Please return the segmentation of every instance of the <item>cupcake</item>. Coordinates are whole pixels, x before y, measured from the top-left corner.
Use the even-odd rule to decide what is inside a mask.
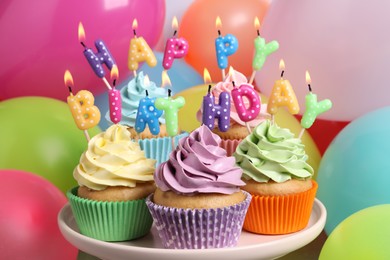
[[[247,191],[252,195],[252,199],[244,224],[244,229],[250,232],[261,234],[285,234],[295,232],[303,229],[307,226],[310,216],[318,185],[315,181],[310,178],[313,176],[313,168],[306,162],[308,158],[300,139],[296,138],[289,129],[281,128],[274,123],[272,123],[268,119],[255,128],[253,132],[244,139],[238,146],[234,155],[238,165],[243,171],[243,179],[246,184],[242,189]]]
[[[130,134],[124,126],[118,125],[113,125],[104,132],[93,137],[88,144],[88,150],[81,155],[80,162],[72,173],[79,186],[68,191],[67,195],[78,226],[82,234],[102,241],[124,241],[133,239],[143,236],[149,232],[153,221],[145,203],[145,198],[156,190],[153,178],[155,160],[146,158],[138,143],[131,141]]]
[[[238,144],[248,135],[248,131],[245,122],[240,119],[233,101],[231,94],[230,127],[228,131],[224,132],[220,131],[217,126],[212,130],[214,133],[221,137],[221,141],[220,145],[227,151],[227,155],[230,156],[234,153]],[[240,85],[245,83],[248,84],[246,77],[241,73],[232,69],[224,80],[220,82],[213,86],[211,90],[215,98],[215,102],[218,103],[220,94],[225,91],[230,93],[234,87],[232,81],[235,81],[235,86],[239,87]],[[270,116],[267,112],[267,105],[262,104],[260,112],[257,117],[252,120],[248,122],[249,127],[252,129],[265,120]],[[199,122],[202,122],[202,108],[197,111],[197,118]]]
[[[121,89],[122,109],[122,118],[119,123],[127,127],[128,130],[133,138],[138,140],[142,150],[144,150],[146,157],[155,159],[158,165],[162,162],[167,160],[168,154],[172,151],[171,139],[168,135],[166,130],[164,114],[159,118],[160,128],[159,134],[153,135],[147,126],[143,132],[139,133],[135,130],[135,124],[140,100],[146,96],[146,89],[148,92],[148,96],[151,98],[167,97],[168,94],[167,89],[156,86],[154,82],[149,80],[146,75],[145,76],[142,71],[125,86]],[[177,145],[177,140],[186,135],[187,134],[181,134],[174,137],[175,145]],[[107,111],[105,118],[111,124],[109,113],[109,111]]]
[[[219,248],[235,246],[240,236],[245,215],[252,196],[239,188],[246,184],[241,180],[242,172],[235,164],[235,158],[226,156],[226,151],[219,146],[220,138],[214,134],[205,126],[201,126],[188,136],[181,139],[178,146],[169,156],[169,160],[163,163],[156,169],[154,177],[157,187],[156,192],[148,197],[146,203],[151,213],[163,244],[165,248],[186,249]]]

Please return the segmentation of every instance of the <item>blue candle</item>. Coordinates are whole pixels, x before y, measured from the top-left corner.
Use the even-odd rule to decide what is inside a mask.
[[[232,34],[228,34],[224,36],[221,36],[221,33],[219,29],[218,30],[218,38],[216,38],[215,43],[218,67],[221,69],[226,69],[228,65],[228,57],[236,52],[238,48],[238,42],[237,38],[233,35]],[[219,17],[217,17],[216,24],[217,28],[221,27],[221,21]]]
[[[146,92],[146,97],[140,100],[137,113],[135,125],[135,130],[139,133],[143,132],[147,124],[151,133],[154,135],[158,135],[160,131],[159,120],[163,113],[163,111],[156,108],[155,105],[156,98],[150,98],[149,99],[147,89]]]

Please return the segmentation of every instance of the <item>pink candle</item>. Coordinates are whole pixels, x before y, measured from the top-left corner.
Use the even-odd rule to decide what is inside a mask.
[[[172,27],[174,30],[174,37],[170,38],[167,40],[162,63],[163,66],[166,70],[170,69],[173,63],[174,59],[181,58],[182,58],[188,53],[189,45],[187,41],[183,38],[182,37],[178,38],[176,36],[178,25],[177,19],[175,16],[172,21]]]
[[[119,74],[117,66],[116,65],[112,68],[111,73],[111,79],[113,82],[113,88],[109,89],[108,95],[109,99],[110,120],[115,124],[119,123],[121,120],[122,114],[121,110],[122,106],[120,91],[115,88],[116,79],[118,78]]]
[[[232,98],[239,117],[242,121],[247,122],[252,120],[256,118],[260,112],[261,102],[259,96],[255,91],[252,85],[247,84],[243,84],[237,88],[235,86],[231,92]],[[245,105],[243,97],[244,97],[248,100],[249,104],[248,106]]]

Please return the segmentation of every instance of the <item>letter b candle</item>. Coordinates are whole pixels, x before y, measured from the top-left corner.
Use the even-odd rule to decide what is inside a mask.
[[[219,99],[219,104],[215,104],[215,97],[210,93],[211,86],[209,86],[208,94],[203,97],[203,110],[202,121],[211,131],[214,127],[214,123],[216,118],[218,119],[218,127],[221,132],[225,132],[229,129],[230,125],[230,97],[229,93],[225,91],[220,94]]]

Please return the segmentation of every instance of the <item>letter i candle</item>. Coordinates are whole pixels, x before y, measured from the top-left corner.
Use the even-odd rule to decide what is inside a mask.
[[[181,58],[183,58],[188,52],[189,46],[187,40],[181,37],[179,38],[176,37],[178,26],[178,22],[176,17],[174,17],[172,21],[172,27],[174,31],[173,37],[169,38],[166,43],[163,59],[162,64],[165,70],[169,70],[171,67],[173,63],[174,59]]]
[[[217,58],[218,67],[222,70],[222,79],[226,78],[225,77],[225,69],[227,68],[228,64],[228,57],[236,52],[238,48],[238,42],[237,38],[233,35],[232,34],[228,34],[224,36],[221,36],[221,32],[220,28],[222,27],[222,23],[220,18],[219,15],[216,19],[216,27],[218,31],[218,36],[215,41],[216,54]]]
[[[317,95],[313,93],[312,92],[310,75],[308,71],[306,71],[306,82],[308,86],[309,92],[305,97],[305,101],[306,109],[301,119],[301,123],[302,129],[299,135],[299,138],[301,138],[304,132],[304,130],[310,128],[318,115],[323,113],[331,109],[332,105],[332,103],[329,99],[325,99],[319,102],[317,102]]]
[[[73,78],[70,72],[67,69],[64,74],[64,80],[65,86],[67,86],[69,90],[69,95],[67,99],[67,102],[73,117],[76,124],[79,129],[84,131],[85,137],[89,143],[90,138],[87,129],[91,128],[95,126],[99,123],[101,114],[99,109],[94,104],[94,97],[91,92],[85,90],[81,90],[74,96],[72,92],[73,82]]]

